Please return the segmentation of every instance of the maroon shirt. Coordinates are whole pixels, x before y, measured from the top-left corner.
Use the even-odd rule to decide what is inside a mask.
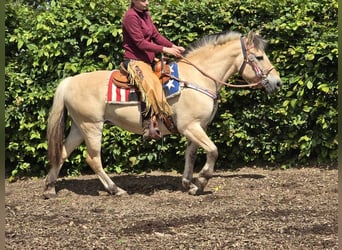
[[[123,19],[123,38],[124,58],[127,59],[141,60],[145,62],[150,64],[152,63],[156,53],[162,52],[162,47],[172,47],[173,43],[159,33],[157,29],[153,23],[150,14],[147,12],[137,12],[134,8],[130,8],[126,13]]]

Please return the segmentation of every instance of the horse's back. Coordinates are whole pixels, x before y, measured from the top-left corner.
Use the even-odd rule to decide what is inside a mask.
[[[70,112],[79,115],[84,115],[90,118],[100,119],[104,112],[106,96],[108,87],[108,83],[110,71],[101,70],[97,71],[83,73],[67,78],[67,86],[64,87],[64,98],[65,104]]]
[[[70,90],[80,91],[78,92],[80,93],[84,93],[87,89],[92,90],[100,88],[106,89],[108,85],[109,75],[110,77],[110,71],[100,70],[102,71],[97,71],[82,73],[71,77],[70,81],[71,83]]]

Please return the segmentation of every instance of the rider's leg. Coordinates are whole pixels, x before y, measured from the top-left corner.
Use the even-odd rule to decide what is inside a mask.
[[[146,103],[142,101],[141,102],[141,114],[142,120],[143,134],[143,138],[145,141],[153,139],[159,139],[161,138],[161,134],[159,129],[157,120],[155,116],[151,116],[151,110],[147,112],[146,109]]]

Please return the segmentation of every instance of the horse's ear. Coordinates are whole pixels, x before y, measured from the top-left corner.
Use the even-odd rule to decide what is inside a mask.
[[[253,44],[254,38],[255,33],[253,31],[249,31],[248,35],[247,36],[247,44],[252,45]]]

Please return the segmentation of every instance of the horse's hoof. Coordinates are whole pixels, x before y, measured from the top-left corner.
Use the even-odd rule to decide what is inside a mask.
[[[43,197],[43,198],[47,199],[51,199],[56,197],[57,195],[55,191],[53,190],[46,190],[45,192],[44,190]]]
[[[195,185],[197,186],[202,190],[204,190],[204,187],[208,184],[209,178],[203,177],[199,177],[195,179]]]
[[[57,195],[55,188],[55,185],[53,184],[47,184],[46,186],[45,184],[43,195],[44,198],[47,199],[55,198]]]
[[[190,195],[199,195],[203,194],[203,190],[199,188],[195,185],[193,183],[192,185],[191,183],[190,188],[188,192]]]
[[[182,185],[185,190],[189,190],[190,189],[191,181],[187,180],[189,179],[183,178],[182,179]]]

